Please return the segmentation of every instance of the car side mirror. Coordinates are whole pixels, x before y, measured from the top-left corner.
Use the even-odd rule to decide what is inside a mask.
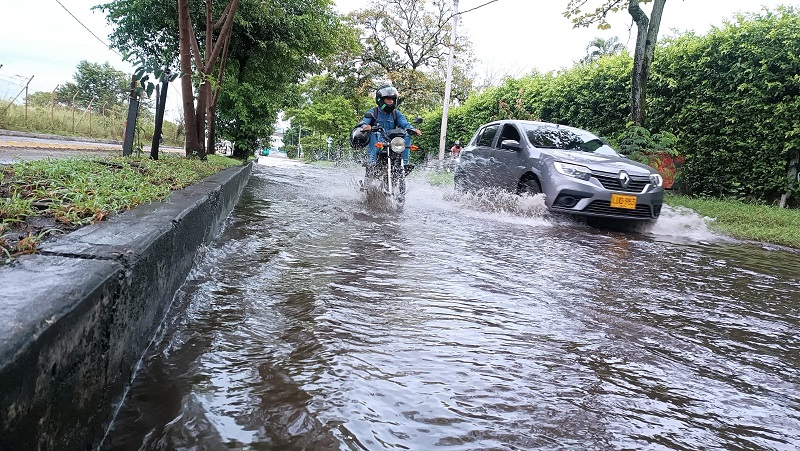
[[[516,140],[506,139],[501,142],[500,148],[503,149],[516,150],[520,150],[521,148],[520,142]]]
[[[423,118],[419,117],[416,117],[413,122],[416,124],[420,124],[423,123]]]
[[[372,111],[369,111],[363,116],[370,119],[374,119],[374,115],[373,115]]]

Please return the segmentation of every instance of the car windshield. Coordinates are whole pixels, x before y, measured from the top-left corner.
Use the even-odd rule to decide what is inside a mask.
[[[602,139],[584,130],[558,127],[544,124],[524,124],[523,128],[529,141],[533,146],[541,148],[556,149],[572,151],[591,152],[606,155],[618,156],[617,152]]]

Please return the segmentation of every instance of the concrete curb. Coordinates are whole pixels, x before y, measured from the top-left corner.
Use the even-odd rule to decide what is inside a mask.
[[[200,247],[213,239],[236,204],[253,168],[250,164],[226,169],[194,186],[173,193],[166,202],[141,206],[108,221],[87,226],[44,246],[39,255],[23,256],[13,267],[0,269],[0,405],[0,449],[84,449],[97,447],[109,425],[115,408],[122,400],[136,365],[163,321],[175,293],[188,275]]]

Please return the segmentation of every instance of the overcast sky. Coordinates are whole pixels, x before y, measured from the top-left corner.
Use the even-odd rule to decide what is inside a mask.
[[[131,72],[131,66],[103,44],[110,32],[103,14],[90,10],[99,0],[48,0],[2,0],[0,35],[0,98],[13,98],[31,77],[30,91],[52,91],[57,85],[71,80],[77,65],[83,58],[94,64],[108,62],[120,71]],[[499,0],[463,15],[458,31],[471,37],[478,62],[474,70],[479,77],[499,73],[520,76],[534,69],[544,72],[568,67],[585,55],[588,43],[595,37],[607,38],[616,36],[631,49],[635,38],[635,27],[630,28],[630,16],[625,12],[615,14],[611,30],[573,29],[570,22],[562,14],[568,0]],[[713,26],[718,26],[738,12],[756,12],[763,5],[773,10],[777,5],[800,6],[800,0],[670,0],[666,3],[660,36],[670,35],[672,29],[689,30],[704,34]],[[335,0],[338,10],[346,12],[376,4],[365,0]],[[484,4],[491,0],[459,0],[459,11],[466,11]],[[177,109],[179,102],[176,96],[170,96],[167,107]],[[76,18],[72,17],[61,5],[65,6]],[[178,85],[172,84],[171,93]]]

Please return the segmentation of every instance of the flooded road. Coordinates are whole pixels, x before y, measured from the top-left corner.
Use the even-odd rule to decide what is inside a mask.
[[[430,186],[422,173],[410,179],[405,211],[393,214],[366,205],[355,184],[363,168],[342,169],[282,164],[287,160],[262,158],[249,183],[223,234],[204,254],[175,300],[158,341],[150,348],[102,449],[251,449],[364,450],[691,449],[792,450],[800,447],[800,254],[739,243],[710,233],[703,219],[688,211],[666,209],[657,225],[634,232],[608,231],[544,213],[542,200],[499,194],[457,196],[451,188]]]

